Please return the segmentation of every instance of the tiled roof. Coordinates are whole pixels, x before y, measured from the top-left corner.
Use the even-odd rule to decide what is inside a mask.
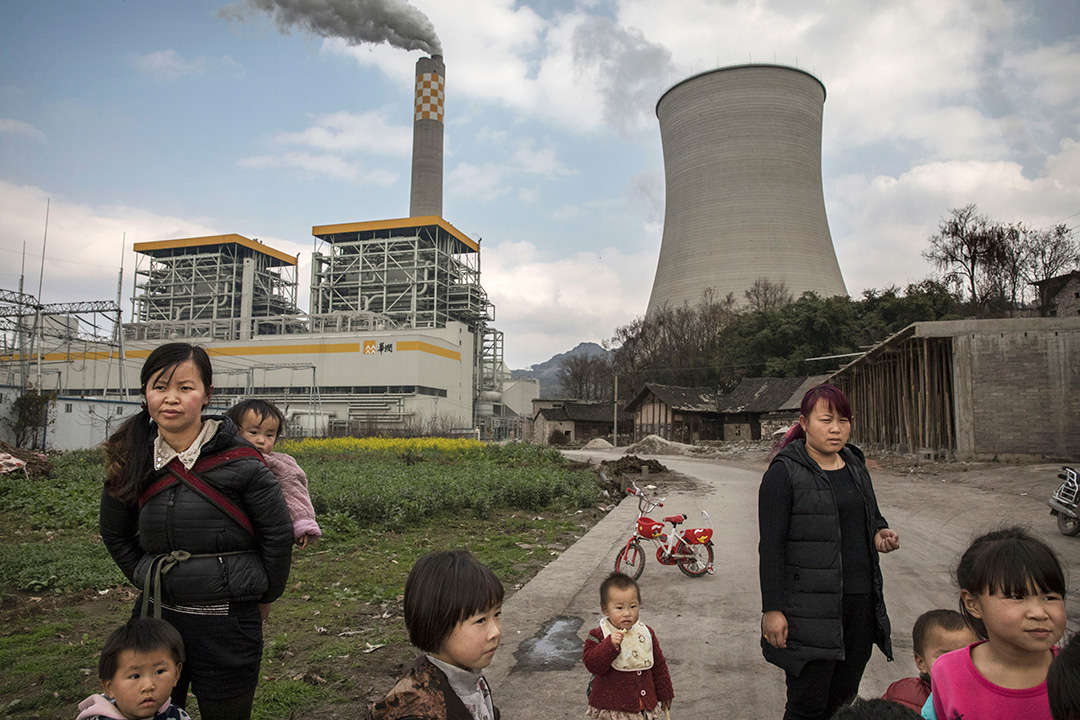
[[[743,378],[731,393],[720,398],[721,411],[727,413],[761,413],[774,412],[786,406],[789,400],[807,381],[807,376],[784,378]]]
[[[627,406],[628,410],[640,403],[649,391],[672,409],[685,412],[708,413],[717,413],[717,394],[713,389],[706,387],[682,387],[665,385],[654,383],[646,383],[645,387],[638,394]]]

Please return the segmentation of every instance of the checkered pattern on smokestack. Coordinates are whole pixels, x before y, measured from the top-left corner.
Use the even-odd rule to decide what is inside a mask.
[[[414,127],[410,208],[410,217],[433,216],[442,217],[443,154],[445,68],[440,55],[417,60],[416,69]]]
[[[416,83],[415,121],[427,119],[442,122],[444,110],[444,78],[439,73],[418,73]]]

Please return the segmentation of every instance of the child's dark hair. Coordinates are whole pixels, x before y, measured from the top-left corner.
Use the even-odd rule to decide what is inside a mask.
[[[1022,527],[1016,526],[991,532],[976,538],[962,556],[956,572],[959,588],[977,596],[983,592],[1024,595],[1032,592],[1066,594],[1067,583],[1062,565],[1056,553],[1043,541],[1035,537]],[[983,620],[970,615],[961,596],[960,611],[969,627],[982,639],[988,638]]]
[[[428,553],[416,561],[409,574],[404,588],[404,617],[411,643],[419,649],[429,653],[438,652],[457,624],[478,613],[485,612],[501,604],[504,596],[503,586],[491,570],[465,550],[453,550]]]
[[[104,443],[106,458],[106,472],[105,489],[112,496],[124,502],[134,501],[139,495],[152,467],[151,449],[155,433],[149,412],[144,403],[143,409],[123,423]],[[188,360],[193,360],[198,370],[208,397],[212,391],[212,369],[208,354],[204,348],[186,343],[167,343],[154,349],[145,361],[140,372],[140,391],[145,397],[146,389],[151,380],[163,373],[175,370],[176,366]]]
[[[932,629],[937,628],[948,631],[958,631],[968,629],[964,616],[955,610],[945,609],[936,609],[925,612],[917,618],[912,630],[913,652],[919,656],[923,656],[927,636]]]
[[[234,405],[225,413],[239,429],[247,413],[252,411],[258,418],[260,423],[269,418],[276,420],[278,424],[277,438],[283,437],[286,433],[286,419],[281,410],[271,403],[260,399],[248,398],[241,401]]]
[[[164,649],[168,650],[174,662],[178,664],[184,662],[185,657],[183,641],[178,631],[166,621],[154,618],[136,618],[129,621],[112,632],[105,643],[100,656],[98,670],[100,679],[104,681],[113,678],[118,669],[120,654],[125,651],[149,652]]]
[[[626,590],[632,588],[636,591],[639,604],[641,603],[641,594],[639,586],[633,578],[621,572],[616,571],[609,574],[602,582],[600,588],[601,607],[607,604],[608,593],[610,588],[614,588],[620,590]]]
[[[857,698],[849,705],[842,707],[832,716],[831,720],[921,720],[921,714],[898,703],[883,699],[869,699]]]
[[[1052,661],[1048,670],[1046,682],[1052,720],[1080,720],[1080,632],[1071,636],[1066,645]]]

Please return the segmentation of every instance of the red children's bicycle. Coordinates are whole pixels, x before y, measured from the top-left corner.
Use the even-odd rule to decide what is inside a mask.
[[[679,525],[687,520],[687,515],[683,514],[665,517],[659,522],[647,516],[651,511],[662,506],[665,498],[651,498],[633,482],[627,493],[637,496],[639,509],[635,533],[620,550],[615,562],[615,570],[627,574],[636,580],[642,574],[646,557],[641,541],[650,541],[656,548],[656,557],[658,562],[664,565],[677,565],[682,572],[691,577],[699,577],[714,573],[713,529],[711,519],[706,511],[701,511],[703,522],[701,527],[679,530]],[[664,523],[670,523],[672,527],[669,533],[664,533]]]

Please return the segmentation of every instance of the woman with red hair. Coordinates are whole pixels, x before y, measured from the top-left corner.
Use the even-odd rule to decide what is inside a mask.
[[[826,719],[857,694],[859,683],[875,643],[891,661],[890,625],[883,598],[883,585],[878,556],[899,548],[899,538],[881,515],[861,450],[847,443],[851,429],[851,408],[846,396],[835,386],[824,384],[810,389],[802,400],[799,421],[779,442],[759,488],[759,570],[762,599],[762,647],[765,658],[785,671],[787,688],[785,720]]]

